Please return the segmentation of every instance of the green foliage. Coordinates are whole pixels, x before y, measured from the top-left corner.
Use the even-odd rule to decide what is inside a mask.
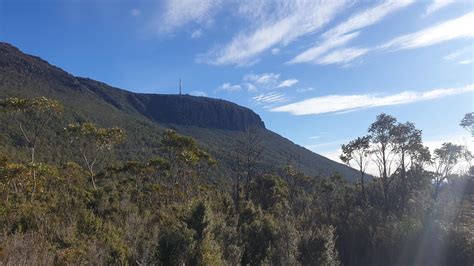
[[[431,195],[435,186],[430,182],[435,175],[425,169],[426,161],[418,158],[424,151],[419,132],[410,123],[400,124],[387,115],[380,117],[371,131],[374,135],[369,146],[366,138],[359,138],[345,146],[344,155],[346,160],[355,160],[360,151],[364,159],[371,145],[385,145],[386,150],[401,158],[406,155],[406,165],[401,165],[392,173],[386,172],[386,185],[378,178],[370,179],[365,185],[366,200],[360,201],[360,187],[337,174],[314,178],[297,171],[294,165],[281,166],[282,171],[278,172],[267,169],[252,172],[247,182],[239,188],[238,197],[228,184],[207,178],[209,174],[215,173],[214,160],[195,140],[172,131],[164,131],[155,155],[149,159],[101,161],[100,167],[91,169],[84,161],[95,162],[94,157],[85,152],[88,147],[93,155],[104,154],[123,140],[123,130],[116,128],[100,128],[91,123],[69,124],[67,135],[61,135],[67,160],[60,163],[46,160],[40,163],[28,163],[2,149],[0,156],[0,264],[41,264],[224,265],[467,265],[473,261],[474,245],[472,175],[444,174],[449,182],[445,182],[436,200]],[[445,144],[435,152],[434,161],[451,170],[460,160],[466,159],[464,148],[451,144]],[[89,185],[90,173],[101,182],[95,189]],[[32,103],[17,99],[11,101],[20,109]],[[83,157],[73,156],[70,148]],[[25,116],[23,122],[35,123]],[[2,102],[3,109],[8,103]]]
[[[189,230],[181,229],[173,229],[165,229],[160,235],[156,252],[155,257],[157,261],[161,264],[166,265],[181,265],[184,263],[188,262],[190,255],[191,257],[193,246],[192,247],[193,241],[191,232]]]
[[[303,265],[338,265],[340,264],[335,244],[336,240],[334,227],[330,226],[323,226],[322,228],[318,229],[313,232],[309,232],[303,236],[301,241],[299,245],[299,250],[300,254],[299,259]]]

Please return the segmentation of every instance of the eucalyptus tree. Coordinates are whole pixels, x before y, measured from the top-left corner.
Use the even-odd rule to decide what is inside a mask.
[[[36,190],[36,161],[37,145],[40,138],[50,121],[56,116],[62,112],[63,108],[62,104],[57,101],[43,97],[32,99],[26,99],[13,97],[0,101],[0,108],[6,113],[11,115],[18,127],[29,151],[30,163],[32,168],[33,188],[33,197]]]
[[[189,137],[180,135],[176,132],[172,130],[165,130],[162,136],[161,145],[161,149],[170,166],[170,174],[173,181],[173,185],[177,185],[179,181],[183,182],[186,186],[190,185],[191,178],[196,175],[200,175],[206,172],[217,163],[216,162],[209,153],[200,148],[194,139]]]
[[[434,196],[435,200],[438,197],[440,188],[443,183],[452,175],[455,168],[464,156],[465,149],[463,146],[454,144],[449,142],[447,143],[443,143],[442,146],[434,151],[434,159],[433,163],[434,169],[434,180],[433,180],[435,187]]]
[[[367,201],[365,189],[365,184],[364,179],[366,171],[370,161],[370,144],[371,136],[362,136],[364,137],[359,137],[351,141],[347,144],[341,146],[342,152],[340,156],[341,161],[345,163],[351,167],[351,162],[354,162],[359,171],[360,176],[360,180],[362,191],[363,200]]]
[[[460,126],[464,128],[470,132],[473,138],[474,136],[474,112],[469,112],[471,113],[466,113],[460,123]]]
[[[412,190],[413,184],[420,184],[418,181],[422,179],[424,170],[424,165],[430,162],[431,157],[428,147],[423,146],[422,137],[422,131],[416,128],[414,124],[410,122],[398,123],[392,129],[392,139],[393,151],[394,151],[397,164],[397,178],[399,178],[401,186],[398,192],[401,198],[401,207],[405,209],[405,204],[407,203],[408,197]]]
[[[123,141],[125,134],[123,129],[117,127],[107,128],[100,128],[91,123],[83,123],[81,124],[69,124],[66,129],[69,135],[69,139],[72,145],[79,153],[83,160],[83,162],[87,169],[94,189],[96,189],[95,172],[97,165],[101,163],[107,153],[110,152],[115,145]]]
[[[382,184],[385,206],[388,210],[389,204],[389,195],[390,185],[393,181],[392,174],[392,166],[394,157],[393,154],[394,150],[393,141],[393,131],[397,121],[395,117],[382,113],[376,117],[376,121],[370,125],[368,132],[370,133],[372,146],[372,153],[375,157],[374,160],[378,168]]]
[[[263,156],[264,148],[262,143],[263,141],[261,133],[258,128],[248,128],[238,137],[236,151],[237,155],[237,176],[235,192],[236,206],[240,200],[240,187],[241,179],[245,179],[245,188],[248,188],[251,182],[257,174],[258,169],[258,165],[261,160]],[[247,200],[248,200],[249,196],[248,190],[244,193]]]

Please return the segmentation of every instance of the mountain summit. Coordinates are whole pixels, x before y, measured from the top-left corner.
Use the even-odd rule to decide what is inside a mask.
[[[171,128],[182,134],[192,136],[219,161],[221,174],[230,175],[235,171],[235,151],[239,144],[238,139],[242,137],[247,129],[258,130],[261,137],[261,143],[263,150],[262,165],[277,170],[275,165],[282,167],[290,161],[294,162],[300,170],[309,175],[329,175],[337,171],[348,178],[354,177],[354,170],[342,164],[330,160],[293,143],[277,134],[266,129],[264,123],[256,113],[249,109],[228,101],[217,99],[187,95],[168,95],[135,93],[113,87],[101,82],[86,78],[76,77],[52,65],[38,57],[25,54],[15,47],[6,43],[0,43],[0,97],[38,97],[43,96],[61,101],[68,111],[62,116],[68,121],[91,121],[103,126],[120,126],[126,130],[128,137],[126,142],[118,151],[117,156],[128,160],[145,158],[158,154],[160,136],[164,129]],[[1,145],[12,146],[16,144],[0,139]],[[52,139],[50,145],[60,145]],[[1,130],[8,131],[7,127]]]

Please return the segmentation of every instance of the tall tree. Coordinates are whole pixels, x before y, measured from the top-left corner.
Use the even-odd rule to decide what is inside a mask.
[[[183,182],[187,188],[190,186],[191,178],[193,174],[201,174],[207,171],[210,167],[214,166],[216,162],[209,153],[199,148],[195,140],[189,137],[180,135],[176,132],[172,130],[165,130],[162,137],[161,144],[161,149],[170,165],[171,174],[173,185],[177,185],[179,181]]]
[[[389,193],[390,185],[393,179],[391,175],[393,159],[393,138],[392,136],[393,130],[397,121],[395,117],[382,113],[376,117],[376,121],[370,125],[368,130],[370,134],[373,146],[372,152],[375,156],[375,162],[379,170],[380,176],[382,183],[383,192],[386,210],[389,206]]]
[[[33,168],[32,172],[33,182],[33,192],[33,197],[36,189],[36,150],[39,139],[43,133],[47,125],[54,117],[62,112],[63,108],[62,104],[57,101],[43,97],[32,99],[13,98],[9,98],[0,101],[0,107],[7,113],[12,115],[18,126],[29,151],[31,168]]]
[[[236,194],[236,202],[240,201],[239,200],[240,194],[240,188],[241,178],[245,179],[245,187],[248,187],[250,183],[255,176],[257,171],[257,166],[261,159],[263,154],[264,149],[263,149],[261,132],[256,128],[249,128],[237,139],[238,146],[236,147],[237,153],[237,171],[238,173],[235,192]],[[246,198],[247,200],[249,195],[246,191]]]
[[[443,143],[441,148],[435,149],[434,154],[435,154],[434,159],[434,181],[435,189],[434,196],[435,200],[438,197],[440,188],[443,182],[445,182],[453,172],[454,169],[464,155],[463,153],[464,149],[463,146],[450,143]]]
[[[471,113],[466,113],[460,123],[460,127],[461,126],[467,130],[471,133],[472,137],[474,137],[474,112],[469,112]]]
[[[354,162],[357,167],[359,171],[360,176],[360,180],[362,191],[363,200],[367,201],[365,189],[364,178],[367,167],[370,161],[368,157],[370,154],[370,142],[371,136],[366,136],[362,137],[359,137],[345,145],[343,143],[342,147],[342,153],[340,156],[341,161],[351,166],[351,162]]]
[[[89,173],[90,178],[94,189],[96,189],[95,172],[97,165],[101,163],[107,153],[117,144],[124,140],[125,134],[123,129],[117,127],[109,128],[99,128],[95,125],[91,123],[84,123],[82,124],[69,124],[66,129],[70,137],[71,144],[77,148]]]

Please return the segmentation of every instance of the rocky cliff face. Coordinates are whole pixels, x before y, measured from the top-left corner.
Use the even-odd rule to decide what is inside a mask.
[[[47,80],[55,81],[42,94],[46,96],[52,94],[51,90],[63,92],[68,89],[94,95],[121,110],[133,114],[139,114],[159,123],[172,124],[242,131],[251,128],[265,128],[264,124],[259,116],[251,110],[233,103],[223,100],[187,95],[167,95],[134,93],[112,87],[104,83],[84,78],[75,77],[37,57],[26,55],[16,48],[6,43],[0,43],[0,72],[11,77],[13,73],[26,76],[30,79],[35,78],[42,81]]]
[[[259,116],[251,110],[228,101],[217,99],[187,95],[173,95],[133,93],[126,91],[114,88],[102,83],[88,79],[79,78],[80,83],[111,104],[120,109],[132,112],[137,112],[146,117],[156,122],[168,124],[175,124],[180,125],[243,131],[249,128],[265,128],[264,124]]]

